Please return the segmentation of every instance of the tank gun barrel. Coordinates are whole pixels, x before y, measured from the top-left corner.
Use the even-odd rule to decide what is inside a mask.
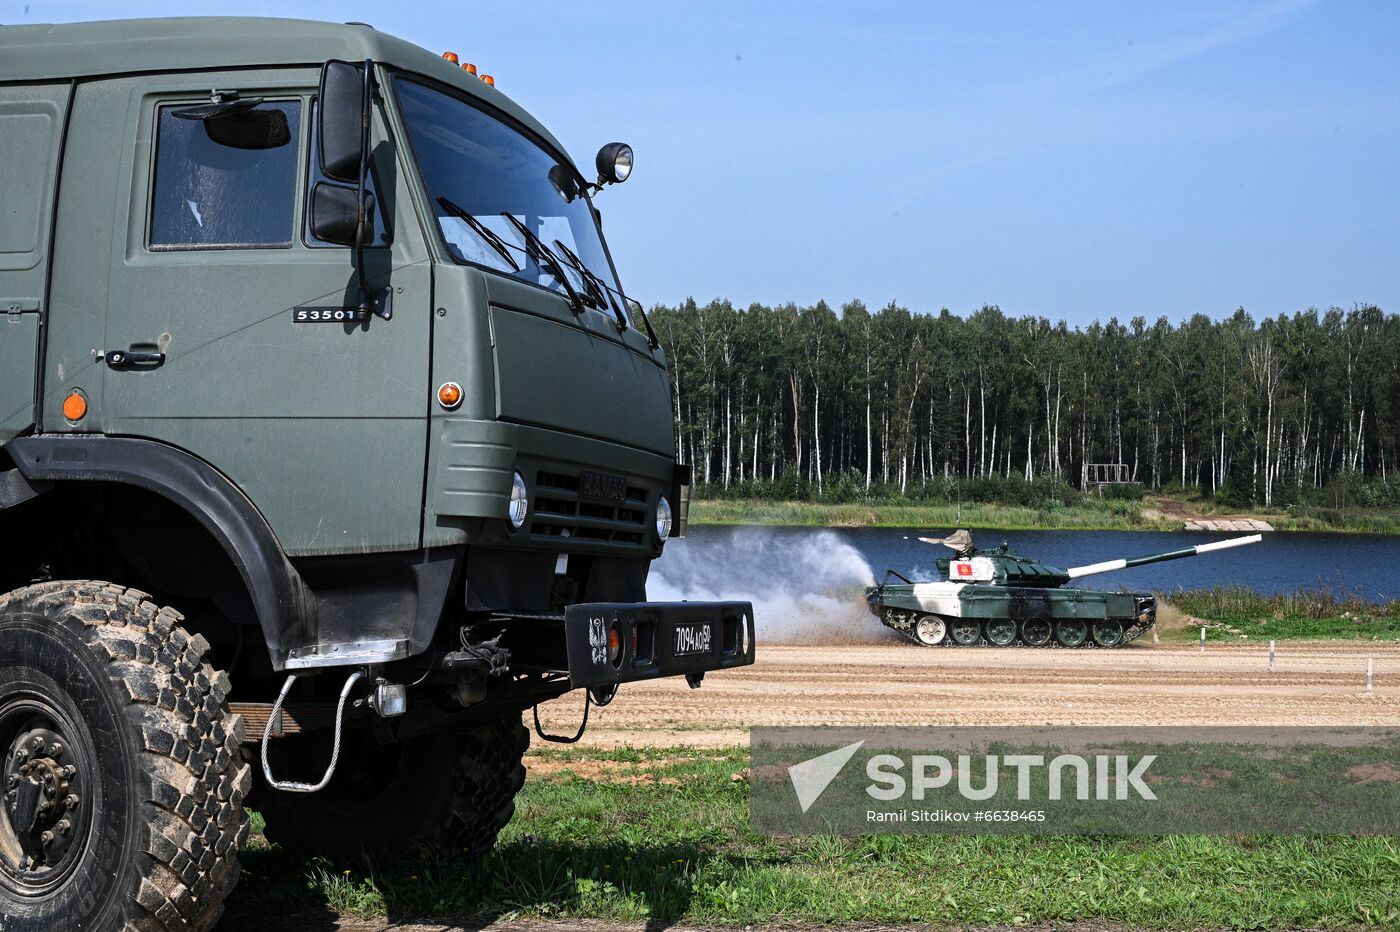
[[[1248,536],[1203,544],[1188,548],[1160,553],[1123,559],[1118,559],[1082,566],[1069,568],[1065,571],[1070,579],[1075,579],[1096,574],[1124,569],[1147,564],[1190,557],[1212,552],[1261,542],[1263,535],[1256,534]]]

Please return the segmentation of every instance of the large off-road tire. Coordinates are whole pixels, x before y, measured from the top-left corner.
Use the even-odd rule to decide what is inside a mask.
[[[376,745],[347,732],[336,775],[328,787],[316,794],[293,794],[260,787],[252,805],[264,813],[266,838],[293,849],[335,857],[353,856],[361,852],[391,853],[424,846],[473,858],[486,854],[515,812],[515,798],[526,778],[522,758],[529,745],[529,733],[515,713],[456,732],[428,734],[396,744]],[[323,748],[319,764],[311,759],[317,755],[292,752],[270,756],[277,777],[278,758],[306,770],[286,778],[314,779],[317,766],[324,767],[326,734],[314,732],[292,740],[319,740]],[[286,739],[275,739],[273,748]]]
[[[152,604],[144,593],[101,582],[49,582],[0,595],[0,754],[5,790],[0,815],[0,927],[7,932],[210,929],[239,876],[238,849],[249,831],[242,802],[250,786],[250,769],[240,755],[242,723],[227,707],[228,677],[206,663],[207,641],[180,628],[180,614]]]

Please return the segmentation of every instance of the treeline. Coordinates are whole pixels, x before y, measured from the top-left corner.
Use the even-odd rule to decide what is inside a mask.
[[[964,479],[1051,479],[1082,487],[1092,464],[1121,464],[1125,479],[1152,489],[1199,490],[1227,504],[1288,504],[1330,489],[1336,495],[1392,494],[1400,444],[1400,318],[1370,305],[1255,320],[1242,310],[1219,322],[1199,314],[1179,325],[1140,318],[1075,328],[1038,317],[1011,318],[990,305],[965,318],[950,313],[922,314],[891,304],[873,313],[863,304],[766,307],[688,301],[680,307],[654,307],[651,320],[671,358],[678,449],[700,485],[719,491],[737,484],[823,493],[832,482],[886,495],[908,495],[913,487]]]

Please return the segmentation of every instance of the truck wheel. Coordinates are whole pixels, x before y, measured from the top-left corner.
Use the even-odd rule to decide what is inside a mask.
[[[238,850],[249,829],[242,803],[250,784],[250,769],[239,754],[243,723],[227,708],[228,677],[206,663],[207,641],[180,628],[180,614],[152,604],[144,593],[101,582],[48,582],[0,595],[0,771],[5,787],[0,819],[0,925],[9,932],[69,929],[206,930],[214,926],[239,875]]]
[[[255,802],[266,818],[265,836],[271,841],[296,850],[342,857],[365,851],[390,852],[423,845],[476,858],[493,848],[497,836],[514,815],[515,797],[524,783],[525,771],[521,761],[530,741],[517,713],[452,733],[434,733],[386,746],[347,733],[336,775],[326,789],[314,794],[291,794],[263,788]],[[309,772],[318,766],[309,756],[289,747]],[[277,739],[271,749],[284,742],[298,739]],[[278,777],[278,762],[269,755]],[[319,766],[324,767],[324,746]]]

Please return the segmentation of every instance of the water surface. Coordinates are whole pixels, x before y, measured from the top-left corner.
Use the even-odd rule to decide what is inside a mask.
[[[891,568],[911,578],[934,578],[934,559],[951,554],[947,549],[908,539],[916,535],[943,536],[952,529],[816,528],[693,526],[687,538],[670,542],[654,571],[666,581],[723,595],[727,583],[743,583],[743,589],[771,588],[816,594],[830,591],[829,583],[844,587],[853,584],[853,554],[865,560],[876,580]],[[1240,584],[1267,594],[1291,592],[1300,587],[1322,587],[1354,593],[1375,601],[1400,598],[1400,536],[1294,532],[1264,534],[1260,544],[1085,578],[1084,584],[1114,590],[1124,586],[1134,590],[1167,592]],[[972,530],[975,542],[988,548],[1006,542],[1016,552],[1063,568],[1175,549],[1243,535],[1235,533],[1114,531],[1021,531]]]

